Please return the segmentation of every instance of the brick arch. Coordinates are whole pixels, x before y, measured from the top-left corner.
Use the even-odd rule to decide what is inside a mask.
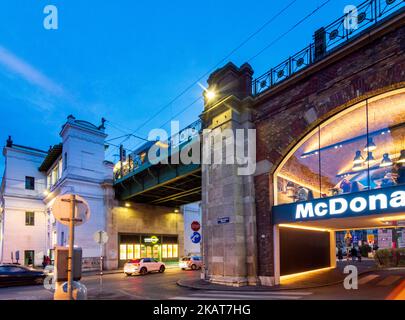
[[[319,116],[319,118],[307,126],[303,131],[298,133],[297,137],[290,143],[286,146],[280,158],[275,161],[270,171],[270,178],[273,177],[274,179],[274,175],[282,166],[283,162],[289,158],[289,157],[305,139],[309,135],[319,126],[325,122],[330,120],[341,113],[347,109],[351,108],[364,101],[382,95],[392,92],[394,92],[400,89],[405,89],[405,82],[401,82],[394,85],[386,86],[386,87],[371,91],[362,95],[343,104],[337,106],[331,109],[322,115]]]

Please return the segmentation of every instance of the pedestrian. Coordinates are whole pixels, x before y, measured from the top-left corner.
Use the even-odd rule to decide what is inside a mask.
[[[357,251],[355,247],[353,246],[351,250],[351,255],[353,263],[356,259],[357,255]]]
[[[47,258],[44,254],[43,259],[43,261],[42,264],[44,270],[47,265],[47,259],[45,258]]]
[[[357,257],[359,262],[363,261],[362,260],[362,252],[361,247],[358,248]]]
[[[338,259],[340,263],[343,259],[343,255],[342,248],[339,248],[338,251]]]
[[[51,260],[49,256],[46,256],[46,263],[47,267],[49,265],[51,265]]]

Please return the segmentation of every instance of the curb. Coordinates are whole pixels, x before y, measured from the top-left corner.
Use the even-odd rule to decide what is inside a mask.
[[[116,274],[124,274],[124,270],[122,269],[118,270],[104,270],[103,273],[104,277],[105,275]],[[83,277],[84,276],[100,276],[99,271],[86,271],[82,272]],[[177,266],[166,266],[166,270],[171,270],[176,269],[179,267]]]
[[[190,289],[197,290],[221,291],[226,292],[238,291],[253,292],[270,292],[281,291],[296,290],[309,289],[318,288],[336,285],[342,283],[344,279],[324,284],[304,286],[291,287],[287,288],[273,288],[271,289],[263,288],[263,286],[258,286],[259,290],[243,290],[243,287],[238,287],[236,290],[235,287],[229,287],[225,286],[222,288],[204,288],[191,285],[183,284],[180,279],[176,283],[178,286]],[[358,276],[382,270],[382,269],[372,269],[373,270],[368,270],[358,273]],[[383,269],[384,270],[392,270],[390,269]],[[404,268],[399,268],[402,269]],[[248,287],[251,288],[253,287]]]

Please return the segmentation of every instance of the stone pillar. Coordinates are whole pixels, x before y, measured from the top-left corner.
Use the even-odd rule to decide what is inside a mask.
[[[235,160],[236,156],[225,154],[226,147],[232,147],[234,151],[237,146],[245,145],[245,154],[247,156],[248,130],[253,128],[250,106],[252,99],[251,94],[253,69],[246,63],[239,68],[230,63],[212,74],[208,80],[209,86],[208,91],[215,91],[215,97],[205,98],[205,110],[201,116],[205,129],[215,130],[214,141],[219,137],[222,148],[221,159],[223,163],[202,164],[202,191],[203,251],[205,268],[203,277],[211,282],[235,286],[257,285],[256,217],[253,174],[249,175],[240,175],[238,168],[245,167],[229,160]],[[237,129],[243,129],[244,138],[239,140],[235,138]],[[213,155],[214,151],[218,151],[218,145],[214,143],[210,148],[208,153]],[[233,141],[221,136],[222,133],[228,137],[229,132],[233,134]],[[207,145],[205,140],[203,150]],[[223,223],[218,222],[223,217]],[[216,159],[212,156],[211,161]]]
[[[107,181],[102,185],[104,192],[104,200],[105,216],[106,220],[105,223],[106,227],[106,231],[109,237],[108,241],[104,248],[104,267],[108,270],[114,270],[118,268],[118,237],[117,226],[115,221],[114,210],[118,203],[115,198],[114,190],[112,186],[112,181]]]

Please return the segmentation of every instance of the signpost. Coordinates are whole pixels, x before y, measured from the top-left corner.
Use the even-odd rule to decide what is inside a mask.
[[[65,225],[69,225],[69,241],[68,264],[68,296],[69,300],[73,300],[73,270],[74,262],[73,264],[74,241],[74,227],[82,224],[88,221],[90,214],[90,210],[88,205],[86,201],[82,198],[74,194],[68,194],[57,197],[52,207],[52,212],[56,220]]]
[[[107,243],[109,238],[107,232],[101,230],[94,233],[93,238],[97,244],[98,243],[100,246],[100,275],[103,275],[103,246]]]

